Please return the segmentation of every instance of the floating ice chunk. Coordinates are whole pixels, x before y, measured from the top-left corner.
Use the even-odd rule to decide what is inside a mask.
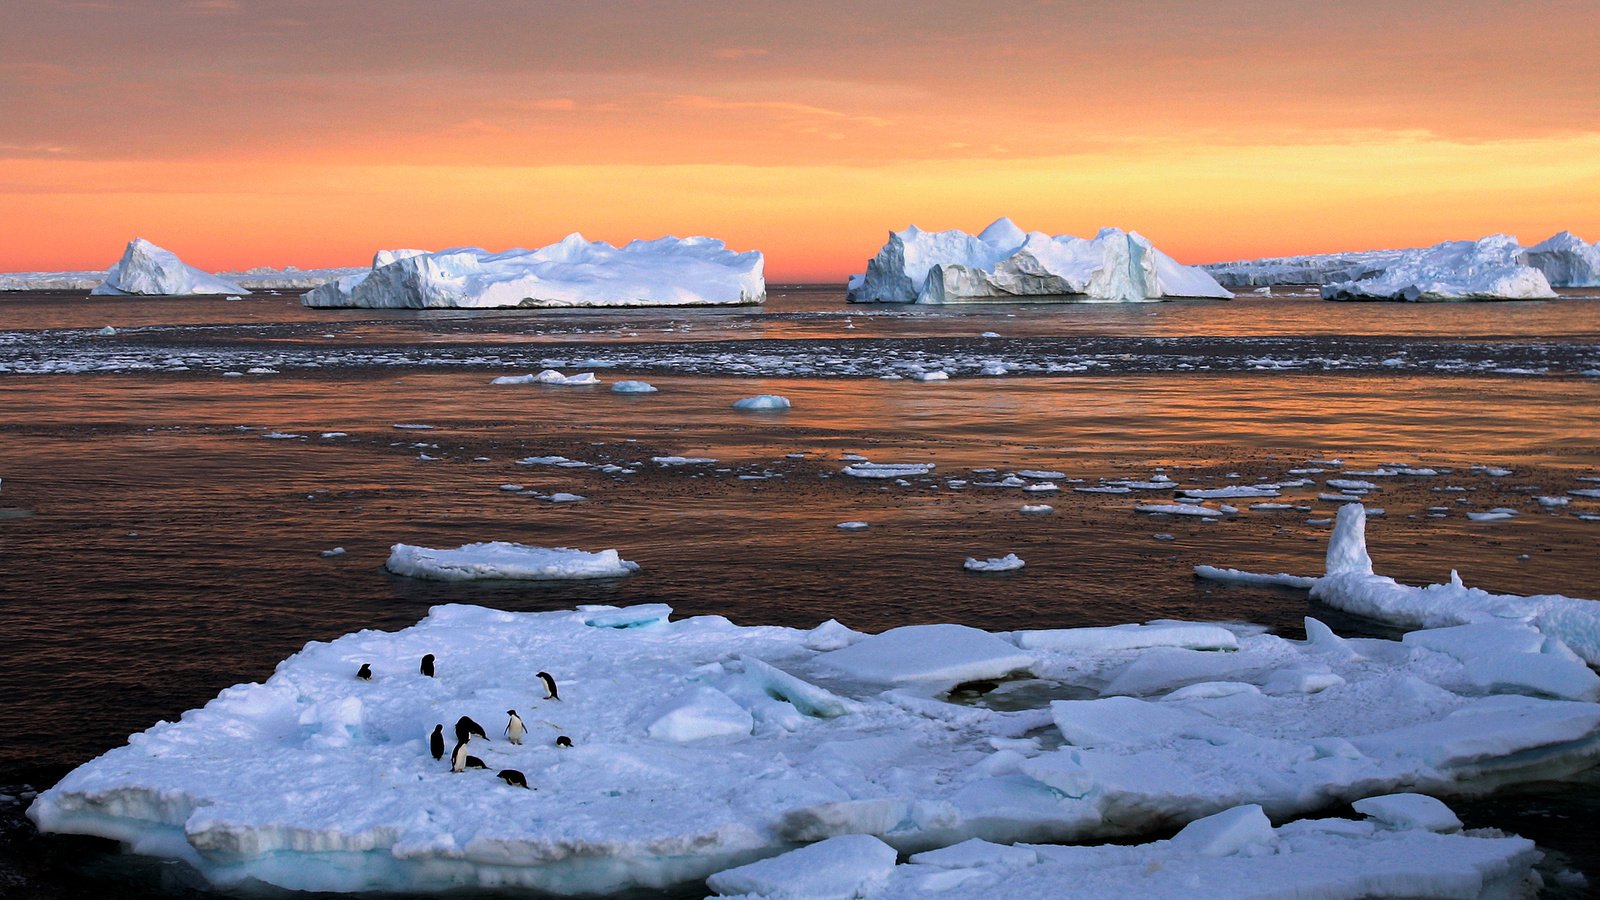
[[[604,578],[624,576],[638,570],[638,564],[621,559],[615,549],[593,552],[564,548],[538,547],[509,542],[486,542],[464,545],[455,549],[435,549],[403,544],[393,544],[386,567],[390,572],[411,577],[451,581],[485,579],[550,580]]]
[[[346,554],[346,550],[341,546],[321,551],[320,555],[325,558],[332,558],[342,556]]]
[[[1172,838],[1173,846],[1181,851],[1209,857],[1229,856],[1253,847],[1270,847],[1276,843],[1277,836],[1261,805],[1249,804],[1234,808],[1191,822]]]
[[[1279,484],[1263,484],[1251,486],[1232,486],[1215,489],[1185,489],[1180,492],[1183,496],[1196,499],[1221,499],[1255,497],[1275,497],[1280,496]]]
[[[733,408],[741,410],[766,411],[784,410],[791,408],[791,402],[786,398],[778,395],[768,394],[763,394],[741,399],[732,404]]]
[[[1511,510],[1491,510],[1483,512],[1467,512],[1466,515],[1469,520],[1477,522],[1484,522],[1501,521],[1511,519],[1516,516],[1516,512]]]
[[[986,363],[980,370],[980,375],[987,376],[1003,376],[1009,374],[1009,371],[1004,364],[997,363]]]
[[[1136,511],[1141,513],[1216,518],[1222,516],[1222,511],[1199,504],[1147,504],[1134,507]]]
[[[1055,651],[1079,651],[1089,653],[1104,653],[1160,647],[1178,647],[1196,650],[1233,650],[1238,648],[1237,635],[1225,628],[1212,624],[1184,622],[1157,622],[1146,624],[1130,624],[1106,627],[1074,628],[1016,632],[1015,637],[1018,645],[1024,649],[1039,649]]]
[[[1353,280],[1323,285],[1322,298],[1333,300],[1389,300],[1412,301],[1553,299],[1556,295],[1542,271],[1525,264],[1525,253],[1515,238],[1505,235],[1493,235],[1474,241],[1447,241],[1427,249],[1405,251],[1383,269]]]
[[[1541,507],[1548,508],[1559,508],[1568,506],[1571,498],[1559,496],[1536,496],[1535,499]]]
[[[1379,486],[1372,482],[1363,480],[1351,479],[1329,479],[1326,483],[1331,487],[1343,490],[1361,490],[1365,491],[1378,490]]]
[[[401,423],[397,424],[393,424],[392,427],[399,430],[432,430],[436,427],[428,424],[410,423]]]
[[[925,382],[945,381],[949,379],[949,374],[944,371],[940,370],[938,371],[916,372],[911,376],[914,381]]]
[[[659,466],[670,467],[692,465],[713,464],[719,461],[715,458],[705,457],[663,456],[651,457],[651,461]]]
[[[837,524],[835,527],[840,530],[849,531],[856,531],[865,530],[870,527],[869,523],[862,521],[845,521]]]
[[[656,740],[685,743],[719,737],[749,735],[754,724],[751,714],[726,694],[709,686],[698,686],[669,702],[646,729],[648,735]]]
[[[94,331],[94,334],[101,336],[114,336],[119,332],[113,327],[108,325]]]
[[[720,872],[707,879],[707,885],[720,896],[740,895],[754,898],[836,900],[871,896],[887,882],[895,867],[897,851],[877,838],[864,834],[844,834],[797,849],[781,855]]]
[[[842,468],[842,473],[851,477],[873,479],[894,479],[929,474],[935,467],[934,463],[889,464],[885,463],[857,462]]]
[[[817,657],[818,662],[863,681],[878,684],[924,683],[933,686],[949,687],[967,681],[1002,677],[1031,669],[1035,661],[1033,656],[990,634],[964,625],[942,624],[902,626],[864,639],[846,648],[825,653]]]
[[[1021,470],[1016,473],[1019,477],[1038,480],[1051,480],[1065,478],[1067,473],[1053,470]]]
[[[91,295],[112,296],[135,295],[221,295],[250,293],[236,283],[217,277],[185,264],[174,254],[141,238],[136,238],[129,242],[121,259],[106,272],[105,280],[90,291]]]
[[[1314,577],[1297,576],[1284,573],[1272,574],[1251,573],[1235,569],[1221,568],[1205,565],[1196,565],[1193,570],[1196,576],[1206,580],[1255,585],[1269,585],[1308,589],[1318,580]]]
[[[1025,515],[1038,516],[1044,516],[1052,514],[1055,508],[1049,504],[1025,504],[1020,507],[1020,511]]]
[[[323,432],[318,436],[322,439],[336,439],[348,437],[348,433],[344,432],[335,431],[331,432]]]
[[[965,570],[975,572],[1004,572],[1017,570],[1024,567],[1025,562],[1013,553],[1009,553],[1005,556],[996,558],[980,559],[968,557],[962,565]]]
[[[582,501],[586,499],[583,495],[567,492],[555,492],[539,498],[552,503],[570,503]]]
[[[1043,493],[1060,492],[1060,487],[1052,482],[1036,482],[1038,483],[1028,484],[1021,487],[1025,492]]]
[[[431,253],[416,251],[377,255],[370,271],[325,284],[302,296],[303,303],[310,307],[449,308],[724,305],[756,304],[765,301],[764,260],[760,252],[732,253],[721,241],[700,237],[632,241],[620,249],[604,242],[590,242],[575,233],[554,244],[533,251],[517,249],[494,254],[478,248],[460,248]]]
[[[507,492],[519,492],[525,490],[524,485],[513,483],[504,483],[499,486],[499,490]]]
[[[645,381],[633,380],[624,380],[613,383],[611,391],[615,393],[651,393],[658,392],[657,388]]]
[[[569,376],[553,369],[546,369],[536,374],[517,376],[501,376],[491,380],[491,385],[507,385],[540,384],[559,386],[582,386],[599,384],[600,380],[591,372],[581,373]]]
[[[649,603],[624,607],[594,606],[579,607],[583,623],[588,627],[618,629],[631,629],[657,625],[666,622],[673,611],[670,605],[659,603]]]

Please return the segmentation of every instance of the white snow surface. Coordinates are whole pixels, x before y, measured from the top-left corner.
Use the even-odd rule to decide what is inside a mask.
[[[175,254],[141,238],[136,238],[129,242],[121,259],[107,270],[103,281],[90,291],[90,295],[111,296],[142,295],[213,295],[246,294],[250,293],[236,283],[210,274],[182,262]]]
[[[924,303],[928,304],[1062,300],[1097,302],[1149,301],[1175,297],[1228,299],[1233,296],[1202,270],[1177,263],[1137,233],[1107,227],[1091,239],[1024,231],[1007,218],[1000,218],[975,236],[959,230],[928,232],[913,226],[890,234],[887,242],[867,266],[866,274],[850,279],[847,298],[852,302]]]
[[[759,250],[736,254],[718,240],[702,237],[635,240],[620,248],[604,242],[589,242],[576,232],[558,242],[535,250],[513,249],[495,254],[478,248],[457,248],[437,252],[405,251],[378,254],[370,271],[318,287],[302,296],[306,307],[454,308],[728,305],[757,304],[765,301],[764,260]]]
[[[1055,894],[1122,883],[1170,897],[1196,879],[1231,890],[1313,885],[1304,896],[1457,893],[1525,865],[1530,843],[1475,845],[1456,836],[1390,824],[1291,823],[1266,834],[1258,815],[1284,819],[1335,803],[1404,791],[1444,792],[1489,773],[1503,781],[1551,777],[1591,763],[1600,751],[1600,705],[1482,688],[1452,653],[1378,639],[1345,640],[1311,619],[1304,643],[1237,628],[1235,650],[1188,650],[1186,636],[1150,648],[1113,648],[1093,637],[1065,649],[1023,648],[1030,633],[993,634],[954,624],[912,625],[864,637],[832,621],[812,630],[736,625],[716,615],[673,621],[664,605],[524,614],[448,604],[400,632],[364,631],[305,646],[262,683],[237,685],[177,722],[162,722],[69,774],[35,800],[28,813],[44,831],[111,837],[146,855],[183,860],[222,887],[258,882],[296,890],[441,892],[453,888],[527,888],[578,894],[678,885],[840,835],[867,835],[902,853],[940,852],[913,865],[1029,871]],[[942,693],[959,683],[1021,674],[1042,688],[1069,683],[1098,697],[1006,712],[952,702]],[[427,733],[469,714],[494,737],[471,745],[491,771],[454,774],[427,753]],[[859,837],[817,846],[810,865],[762,867],[781,883],[801,872],[880,872],[860,860],[887,855]],[[1066,842],[1153,832],[1224,813],[1178,840],[1138,846],[978,848],[961,841]],[[498,738],[506,709],[516,708],[532,731],[517,747]],[[490,774],[503,767],[524,772],[533,791],[509,787]],[[546,701],[535,672],[550,671],[561,687],[561,702]],[[1032,896],[988,887],[973,880],[963,895]],[[435,653],[440,677],[419,676],[417,659]],[[755,882],[727,881],[730,890],[765,890]],[[372,665],[370,682],[353,677],[361,663]],[[556,734],[571,736],[573,748],[554,748]],[[1477,856],[1475,846],[1514,850]]]
[[[620,558],[617,550],[610,549],[594,552],[565,548],[553,548],[498,541],[469,544],[453,549],[436,549],[403,544],[393,544],[386,568],[395,574],[432,580],[461,581],[482,579],[563,580],[618,577],[639,570],[637,564]],[[558,495],[551,498],[583,499],[575,495]]]

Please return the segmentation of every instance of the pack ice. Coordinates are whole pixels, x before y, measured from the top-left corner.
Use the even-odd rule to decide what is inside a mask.
[[[129,242],[121,259],[107,270],[104,280],[90,291],[90,295],[109,296],[142,295],[208,295],[249,294],[247,290],[234,282],[214,276],[184,263],[173,253],[141,238],[136,238]]]
[[[1368,300],[1429,301],[1550,299],[1556,296],[1544,274],[1526,263],[1522,248],[1514,237],[1498,234],[1472,241],[1448,241],[1423,250],[1407,251],[1380,272],[1351,281],[1323,285],[1321,293],[1325,300]]]
[[[1269,825],[1340,802],[1410,791],[1447,792],[1483,782],[1547,777],[1590,765],[1600,753],[1600,706],[1480,681],[1449,643],[1343,639],[1309,619],[1307,642],[1206,623],[1161,622],[1118,627],[991,633],[955,624],[908,625],[869,637],[830,620],[813,630],[737,625],[717,615],[673,620],[669,607],[653,604],[525,614],[446,604],[402,632],[365,631],[305,646],[262,683],[237,685],[175,723],[162,722],[69,774],[34,801],[28,813],[43,830],[117,838],[137,853],[185,861],[218,885],[340,891],[518,887],[572,894],[683,884],[723,871],[715,885],[748,891],[843,858],[876,885],[922,884],[928,868],[889,872],[897,853],[939,852],[947,867],[995,878],[1013,857],[1040,878],[1077,871],[1069,859],[1171,864],[1211,880],[1260,870],[1285,879],[1297,860],[1345,861],[1357,853],[1412,855],[1406,893],[1427,894],[1515,868],[1529,850],[1523,841],[1485,852],[1359,823]],[[428,733],[468,715],[491,735],[469,746],[490,770],[456,773],[429,754]],[[1221,815],[1188,836],[1139,848],[995,848],[963,841],[1052,843],[1144,834]],[[725,871],[812,844],[821,864],[779,864],[737,877]],[[1388,821],[1436,821],[1440,816],[1404,801],[1379,804]],[[500,738],[508,709],[516,709],[531,731],[520,746]],[[525,773],[531,791],[506,785],[491,773],[507,767]],[[538,671],[554,675],[562,699],[546,701]],[[437,677],[418,675],[419,658],[432,653]]]
[[[887,242],[867,266],[866,273],[851,277],[847,297],[852,302],[923,303],[927,304],[1059,300],[1086,302],[1123,302],[1158,300],[1175,297],[1228,299],[1233,296],[1202,270],[1177,263],[1137,233],[1108,227],[1091,239],[1023,231],[1009,219],[1001,217],[976,236],[957,230],[926,232],[914,226],[890,234]]]
[[[730,305],[763,303],[766,295],[761,252],[734,253],[719,240],[703,237],[636,240],[620,248],[604,242],[589,242],[576,233],[538,250],[513,249],[494,254],[478,248],[459,248],[435,252],[413,251],[379,252],[370,272],[343,278],[303,294],[303,303],[309,307],[452,308]]]

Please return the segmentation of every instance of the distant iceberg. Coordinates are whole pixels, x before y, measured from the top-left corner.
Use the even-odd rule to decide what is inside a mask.
[[[1522,248],[1514,237],[1498,234],[1472,241],[1447,241],[1426,249],[1408,252],[1383,271],[1353,281],[1324,285],[1321,293],[1325,300],[1393,300],[1410,302],[1425,301],[1549,299],[1556,297],[1544,273],[1526,264]]]
[[[303,303],[311,307],[418,308],[463,308],[724,305],[759,304],[765,300],[764,259],[759,250],[736,254],[717,239],[666,237],[651,241],[634,241],[620,248],[601,242],[590,242],[575,233],[554,244],[535,250],[514,249],[495,254],[475,247],[430,252],[412,250],[379,252],[370,272],[345,277],[304,294]]]
[[[1563,231],[1524,251],[1527,265],[1539,269],[1546,277],[1552,287],[1600,287],[1600,243],[1590,245],[1568,231]]]
[[[1233,296],[1202,270],[1177,263],[1137,233],[1108,227],[1091,239],[1023,231],[1008,218],[1000,218],[976,236],[957,230],[926,232],[914,226],[892,234],[862,275],[851,276],[847,298],[852,302],[921,303],[927,304],[1036,301],[1133,302],[1178,298],[1229,298]]]
[[[221,295],[250,293],[246,289],[231,281],[217,277],[183,263],[175,254],[141,238],[136,238],[127,245],[123,257],[107,271],[104,281],[90,291],[91,295],[110,296],[143,295]]]

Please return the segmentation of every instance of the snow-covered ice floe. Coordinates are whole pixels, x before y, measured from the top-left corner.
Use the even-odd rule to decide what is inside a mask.
[[[140,295],[214,295],[245,294],[250,293],[236,283],[210,274],[182,262],[175,254],[141,238],[136,238],[129,242],[121,259],[107,270],[103,281],[90,291],[90,295],[113,296]]]
[[[416,251],[379,252],[371,271],[320,286],[302,296],[309,307],[452,308],[726,305],[758,304],[765,300],[764,261],[760,251],[734,253],[718,240],[702,237],[635,240],[620,248],[604,242],[590,242],[575,233],[554,244],[536,250],[512,249],[497,254],[473,247],[432,252]]]
[[[749,411],[770,411],[785,410],[791,408],[791,403],[786,397],[770,394],[763,394],[740,399],[734,402],[731,408]]]
[[[512,542],[485,542],[464,545],[454,549],[436,549],[403,544],[393,544],[386,568],[392,573],[410,577],[450,581],[486,579],[536,580],[567,580],[620,577],[638,570],[638,564],[622,559],[615,548],[592,552],[574,549],[531,546]],[[556,494],[547,498],[557,503],[584,499],[574,494]]]
[[[1487,832],[1463,833],[1459,821],[1444,803],[1426,795],[1402,794],[1357,801],[1358,820],[1337,818],[1301,820],[1274,827],[1259,805],[1242,805],[1190,823],[1171,839],[1138,845],[1067,846],[993,843],[977,839],[915,854],[898,866],[896,848],[870,835],[842,835],[714,875],[706,881],[718,895],[757,898],[861,898],[865,900],[921,900],[928,897],[1060,898],[1244,898],[1323,898],[1415,897],[1486,898],[1532,895],[1542,882],[1532,869],[1542,855],[1528,839]],[[1405,814],[1414,808],[1427,811],[1420,818]]]
[[[966,558],[962,567],[967,571],[992,573],[1019,570],[1025,566],[1025,561],[1012,552],[1002,557],[982,559],[971,557]]]
[[[612,384],[611,391],[615,393],[630,393],[641,394],[658,392],[658,389],[648,382],[637,380],[621,380]]]
[[[926,232],[914,226],[890,234],[887,243],[868,264],[866,273],[850,278],[847,297],[851,302],[948,303],[1041,301],[1120,302],[1159,300],[1167,298],[1229,298],[1233,296],[1202,270],[1177,263],[1137,233],[1107,227],[1091,239],[1023,231],[1009,219],[1001,217],[976,236],[957,230]]]
[[[500,376],[491,380],[491,385],[510,385],[539,384],[561,386],[583,386],[600,384],[600,379],[591,372],[568,375],[553,369],[547,369],[535,374],[512,376]]]
[[[1446,583],[1412,587],[1375,573],[1365,540],[1367,509],[1357,502],[1341,506],[1326,555],[1326,573],[1318,578],[1305,578],[1287,575],[1257,575],[1207,566],[1195,567],[1200,577],[1237,581],[1248,580],[1309,588],[1312,597],[1342,610],[1402,627],[1441,629],[1430,634],[1447,633],[1483,637],[1483,645],[1469,649],[1485,671],[1518,670],[1504,672],[1510,685],[1520,677],[1524,686],[1534,690],[1547,678],[1564,683],[1564,688],[1550,683],[1548,693],[1592,698],[1600,679],[1583,664],[1600,665],[1600,601],[1553,594],[1529,596],[1495,593],[1467,587],[1454,569]]]
[[[1313,619],[1302,642],[1247,627],[1167,622],[1143,626],[992,633],[954,624],[908,625],[869,637],[831,621],[811,630],[737,625],[717,615],[673,620],[663,604],[528,614],[447,604],[401,632],[364,631],[305,646],[262,683],[235,686],[175,723],[162,722],[69,774],[35,800],[28,813],[45,832],[105,835],[143,854],[185,861],[220,886],[262,883],[293,889],[437,891],[501,886],[587,894],[686,883],[820,841],[822,861],[845,844],[852,867],[893,865],[894,854],[939,852],[912,865],[997,870],[1005,857],[1033,866],[1126,862],[1152,879],[1165,866],[1235,888],[1317,870],[1348,893],[1423,893],[1417,885],[1471,885],[1526,866],[1526,841],[1492,863],[1477,844],[1391,835],[1448,820],[1419,801],[1381,801],[1367,823],[1265,823],[1399,791],[1441,792],[1571,773],[1600,757],[1600,704],[1556,699],[1490,678],[1473,665],[1480,642],[1434,630],[1400,641],[1341,638]],[[428,753],[428,733],[467,715],[492,736],[469,745],[490,770],[455,773]],[[1196,822],[1172,841],[1135,847],[995,849],[961,842],[1064,842],[1155,833]],[[958,698],[1025,687],[1042,697],[1033,708],[991,709]],[[500,739],[506,709],[516,709],[532,730],[520,746]],[[885,883],[930,887],[928,867],[893,871]],[[506,767],[524,774],[532,791],[509,786],[490,774]],[[1500,653],[1563,660],[1525,640]],[[554,675],[562,700],[547,700],[538,672]],[[418,675],[418,659],[435,654],[437,678]],[[1388,881],[1404,856],[1416,881]],[[718,888],[761,890],[728,874]]]
[[[1493,235],[1474,241],[1448,241],[1424,250],[1409,251],[1380,272],[1351,281],[1323,285],[1322,298],[1333,300],[1384,300],[1419,301],[1552,299],[1556,296],[1544,274],[1526,263],[1522,249],[1515,238],[1505,235]]]
[[[935,467],[934,463],[873,463],[862,461],[846,466],[841,470],[842,474],[856,478],[869,479],[897,479],[930,474]]]

